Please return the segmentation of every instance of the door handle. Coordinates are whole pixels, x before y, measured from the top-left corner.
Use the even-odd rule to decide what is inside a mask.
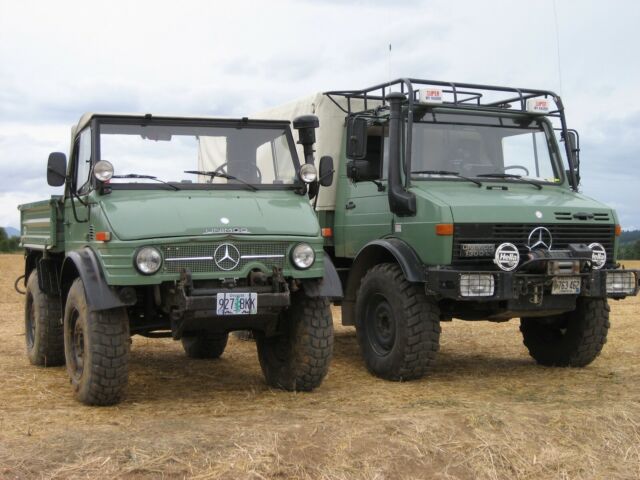
[[[350,201],[346,204],[345,208],[349,210],[350,209],[354,209],[356,208],[356,204],[352,201]]]

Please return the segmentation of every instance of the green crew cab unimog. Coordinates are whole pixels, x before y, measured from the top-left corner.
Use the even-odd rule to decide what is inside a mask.
[[[609,323],[608,298],[620,299],[638,293],[638,272],[624,269],[616,262],[617,236],[620,230],[615,211],[579,192],[579,149],[577,132],[568,130],[561,98],[549,91],[412,79],[402,79],[361,90],[333,91],[278,107],[264,114],[269,118],[292,118],[291,114],[314,113],[321,121],[316,149],[319,155],[331,155],[339,160],[337,182],[322,191],[316,205],[328,252],[343,280],[342,322],[354,326],[367,369],[384,379],[399,380],[418,378],[430,370],[439,347],[440,322],[453,319],[503,321],[519,317],[525,344],[533,358],[542,365],[584,366],[595,360],[606,340]]]
[[[51,186],[64,186],[64,195],[21,206],[21,243],[25,250],[26,309],[25,318],[27,352],[32,364],[49,366],[65,364],[77,399],[87,404],[108,405],[122,400],[127,384],[131,335],[180,339],[189,358],[217,358],[224,352],[230,330],[254,330],[260,364],[269,385],[290,390],[310,391],[322,383],[332,355],[333,327],[328,298],[341,296],[340,282],[330,259],[324,255],[319,225],[308,200],[331,175],[318,182],[312,153],[317,117],[300,117],[293,122],[306,152],[305,162],[300,165],[289,121],[164,117],[145,115],[86,114],[73,130],[69,163],[63,153],[51,153],[46,174]]]

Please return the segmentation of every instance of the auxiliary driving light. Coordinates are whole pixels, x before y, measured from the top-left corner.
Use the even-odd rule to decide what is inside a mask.
[[[483,297],[492,296],[494,293],[494,277],[490,274],[460,274],[460,295],[463,297]]]
[[[135,266],[139,272],[145,275],[150,275],[156,273],[160,268],[162,264],[162,256],[157,248],[146,246],[148,247],[143,247],[138,250],[135,255]]]
[[[297,268],[302,269],[306,269],[310,267],[314,263],[315,259],[315,253],[313,249],[310,244],[304,243],[300,243],[294,247],[291,253],[291,259],[293,263]]]
[[[100,160],[94,165],[93,172],[94,177],[98,180],[102,182],[107,182],[112,178],[114,171],[113,165],[108,161],[104,160]]]
[[[629,271],[618,271],[614,272],[606,272],[606,290],[608,294],[634,294],[637,284],[636,273]]]

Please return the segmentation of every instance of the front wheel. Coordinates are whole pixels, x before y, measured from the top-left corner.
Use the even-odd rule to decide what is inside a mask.
[[[83,282],[79,277],[73,283],[68,293],[64,315],[64,344],[67,369],[76,398],[83,403],[90,405],[110,405],[118,403],[124,397],[128,380],[128,369],[130,346],[129,324],[126,310],[122,308],[100,311],[90,311],[87,304]]]
[[[425,295],[421,287],[406,280],[400,267],[396,264],[388,263],[373,266],[362,279],[356,302],[356,334],[367,369],[376,376],[389,380],[398,381],[421,378],[434,365],[436,354],[439,348],[440,326],[440,311],[436,302]]]
[[[522,318],[520,329],[523,335],[523,341],[530,354],[539,364],[547,366],[576,367],[583,367],[591,363],[600,353],[606,341],[609,327],[609,306],[606,299],[592,298],[579,298],[574,311],[555,316]]]
[[[292,296],[292,304],[288,310],[282,314],[283,332],[278,336],[267,337],[264,332],[257,332],[256,340],[260,364],[267,383],[271,386],[291,391],[310,391],[320,385],[328,370],[333,350],[333,325],[330,307],[327,299],[306,297],[301,291]]]

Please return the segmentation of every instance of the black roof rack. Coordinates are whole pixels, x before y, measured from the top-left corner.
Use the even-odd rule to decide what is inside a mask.
[[[437,87],[442,89],[443,97],[443,106],[475,109],[473,110],[503,111],[507,108],[513,111],[527,112],[526,103],[528,99],[540,97],[551,98],[554,102],[557,109],[549,111],[545,116],[558,117],[563,116],[563,108],[561,98],[552,91],[544,90],[465,83],[407,78],[402,78],[360,90],[329,91],[324,93],[343,111],[349,115],[370,111],[369,102],[375,102],[377,106],[387,106],[386,95],[392,91],[399,91],[407,96],[410,106],[417,102],[417,95],[419,87]],[[364,109],[356,112],[352,107],[352,99],[364,100]],[[347,108],[338,102],[334,97],[343,97],[347,99]]]

